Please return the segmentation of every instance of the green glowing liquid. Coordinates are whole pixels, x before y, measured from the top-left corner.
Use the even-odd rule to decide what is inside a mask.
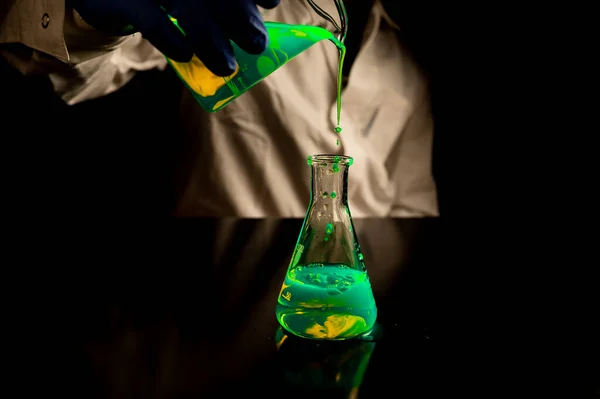
[[[257,55],[249,54],[240,49],[235,43],[231,41],[238,66],[236,72],[228,77],[219,77],[211,73],[195,55],[190,62],[180,63],[167,59],[170,64],[201,106],[209,112],[215,112],[221,109],[254,86],[276,70],[316,43],[326,39],[333,42],[339,50],[339,61],[337,91],[337,124],[336,133],[342,131],[339,126],[341,107],[342,76],[343,62],[346,52],[345,46],[329,31],[319,27],[307,25],[294,25],[268,21],[264,23],[269,37],[269,44],[265,51]],[[174,24],[179,27],[176,20],[171,18]]]
[[[276,316],[282,326],[291,333],[304,338],[338,340],[353,338],[369,333],[374,325],[377,315],[377,310],[369,279],[366,271],[360,271],[342,264],[308,264],[294,266],[287,272],[276,308]]]
[[[338,46],[339,52],[338,70],[337,83],[337,126],[334,131],[339,134],[342,130],[340,125],[340,121],[342,101],[342,93],[343,71],[343,66],[346,53],[346,48],[342,43],[335,39],[334,43]],[[339,146],[339,140],[335,143]]]

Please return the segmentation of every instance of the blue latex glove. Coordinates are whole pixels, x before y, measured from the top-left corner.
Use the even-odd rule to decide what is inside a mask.
[[[257,6],[269,9],[276,7],[280,0],[71,0],[67,4],[76,10],[86,22],[95,28],[111,35],[124,35],[139,32],[166,56],[176,61],[185,62],[189,61],[194,53],[215,75],[227,76],[235,72],[236,64],[230,40],[234,42],[245,51],[252,54],[257,54],[265,50],[268,40],[267,33],[261,16]],[[185,37],[170,20],[168,15],[174,16],[185,33]]]

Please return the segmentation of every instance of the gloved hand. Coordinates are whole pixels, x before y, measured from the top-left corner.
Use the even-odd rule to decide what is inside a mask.
[[[175,61],[188,62],[194,53],[215,75],[227,76],[235,72],[236,64],[230,39],[245,51],[252,54],[258,54],[266,48],[268,37],[263,21],[257,6],[269,9],[276,7],[280,0],[68,0],[67,5],[75,9],[86,22],[95,28],[109,34],[119,36],[139,32],[161,52]],[[185,37],[170,20],[168,14],[177,19],[179,25],[185,33]]]

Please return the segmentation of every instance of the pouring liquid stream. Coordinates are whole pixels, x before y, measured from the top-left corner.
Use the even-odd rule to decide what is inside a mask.
[[[338,43],[334,42],[338,48],[339,54],[337,84],[336,102],[337,108],[337,125],[334,131],[338,134],[342,133],[342,129],[340,125],[341,112],[342,102],[342,95],[343,73],[343,69],[344,61],[346,53],[346,48],[341,42],[337,41]],[[335,144],[339,146],[339,140],[338,138]]]

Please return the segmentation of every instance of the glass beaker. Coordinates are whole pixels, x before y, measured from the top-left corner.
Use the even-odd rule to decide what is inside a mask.
[[[307,25],[295,25],[266,21],[265,25],[269,39],[267,47],[261,54],[256,55],[245,52],[231,41],[237,63],[236,71],[228,77],[222,77],[215,75],[194,55],[191,61],[184,63],[176,62],[167,58],[169,63],[200,105],[207,111],[216,112],[247,91],[273,72],[316,43],[325,39],[333,42],[340,50],[344,48],[343,44],[338,40],[332,32],[319,27]],[[170,19],[177,25],[175,18]]]
[[[376,321],[377,309],[369,278],[353,224],[347,198],[348,171],[353,162],[352,157],[325,154],[307,157],[311,169],[311,198],[301,231],[278,298],[276,315],[280,325],[293,335],[313,339],[340,340],[358,337],[371,331]]]

